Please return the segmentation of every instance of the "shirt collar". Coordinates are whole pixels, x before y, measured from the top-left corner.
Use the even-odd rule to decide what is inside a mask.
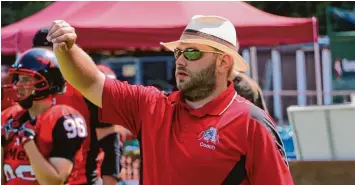
[[[234,88],[234,85],[232,81],[228,81],[229,84],[226,90],[217,97],[203,106],[203,107],[196,109],[194,109],[188,105],[182,100],[182,96],[180,92],[181,91],[173,92],[169,97],[169,98],[173,104],[179,104],[179,107],[182,108],[186,109],[189,113],[198,117],[202,117],[208,114],[209,115],[216,115],[214,116],[220,115],[230,106],[236,94],[236,92]]]

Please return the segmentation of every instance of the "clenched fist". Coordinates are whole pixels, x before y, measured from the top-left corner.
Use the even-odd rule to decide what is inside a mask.
[[[66,22],[62,20],[55,20],[57,21],[53,21],[49,28],[49,30],[47,38],[48,41],[53,43],[53,48],[55,52],[57,50],[62,51],[66,51],[72,48],[76,40],[77,36],[75,32],[75,29],[72,27]]]

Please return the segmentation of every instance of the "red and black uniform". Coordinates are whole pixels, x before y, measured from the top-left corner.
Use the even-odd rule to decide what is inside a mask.
[[[87,130],[85,121],[78,111],[68,106],[62,105],[54,105],[41,114],[36,117],[36,129],[38,132],[35,138],[36,144],[39,150],[46,159],[53,157],[65,158],[73,162],[74,167],[66,182],[68,185],[72,184],[73,179],[77,176],[77,165],[83,160],[82,151],[83,142],[87,135]],[[21,144],[19,138],[16,134],[11,140],[7,142],[4,148],[4,156],[3,167],[6,178],[6,185],[15,185],[19,184],[24,185],[37,185],[37,182],[29,160],[24,149]],[[2,112],[2,125],[3,125],[9,122],[18,122],[22,124],[30,120],[29,113],[25,110],[16,111]]]
[[[100,159],[97,158],[99,152],[100,152],[98,147],[93,145],[97,142],[95,142],[96,134],[95,129],[91,125],[90,116],[90,112],[86,104],[84,97],[75,89],[71,85],[67,83],[66,86],[67,86],[65,94],[61,95],[57,95],[55,98],[58,105],[62,104],[70,106],[78,110],[85,119],[87,124],[88,131],[88,135],[84,142],[83,147],[83,160],[77,164],[76,169],[78,173],[72,184],[78,185],[85,184],[95,184],[100,176]]]
[[[112,134],[105,137],[102,140],[98,141],[96,132],[96,128],[100,128],[105,127],[112,126],[112,124],[103,123],[98,121],[98,111],[96,106],[87,100],[76,90],[69,84],[67,84],[67,89],[64,95],[56,95],[56,104],[63,104],[68,105],[74,108],[80,112],[84,117],[87,123],[88,127],[88,137],[84,140],[83,155],[84,160],[81,163],[77,165],[78,175],[73,181],[75,185],[84,185],[82,184],[92,185],[101,184],[100,177],[103,175],[111,175],[117,177],[120,170],[120,163],[119,159],[122,153],[121,148],[119,145],[119,138],[117,138],[116,134]]]
[[[140,138],[142,163],[141,184],[168,185],[196,184],[213,185],[227,184],[256,185],[293,185],[292,179],[285,156],[284,147],[273,122],[269,115],[237,94],[231,81],[226,91],[199,109],[194,109],[185,103],[180,92],[175,92],[167,96],[153,87],[133,86],[127,83],[106,78],[102,96],[102,108],[99,113],[102,121],[121,125],[127,128],[136,136]]]

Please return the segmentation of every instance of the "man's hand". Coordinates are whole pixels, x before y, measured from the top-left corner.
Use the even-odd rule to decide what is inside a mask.
[[[6,123],[6,124],[1,127],[1,144],[3,148],[7,143],[7,142],[11,141],[12,137],[17,134],[17,133],[19,130],[20,124],[21,123],[16,120],[13,120],[11,117]]]
[[[21,144],[23,145],[27,142],[34,139],[36,135],[37,131],[36,126],[36,120],[31,120],[33,121],[28,121],[21,125],[20,129],[19,127],[18,135],[20,138]]]
[[[57,21],[53,21],[49,28],[49,32],[47,38],[48,41],[53,43],[53,50],[66,51],[67,51],[72,48],[76,40],[77,36],[75,32],[75,29],[72,27],[66,22],[62,20],[55,20]]]

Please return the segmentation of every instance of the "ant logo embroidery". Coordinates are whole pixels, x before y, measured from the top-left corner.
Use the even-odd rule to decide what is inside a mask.
[[[202,147],[204,147],[210,149],[215,150],[215,146],[218,142],[219,144],[219,139],[218,130],[216,128],[212,127],[210,127],[210,128],[206,130],[201,132],[198,137],[198,140],[201,140],[200,145]]]

